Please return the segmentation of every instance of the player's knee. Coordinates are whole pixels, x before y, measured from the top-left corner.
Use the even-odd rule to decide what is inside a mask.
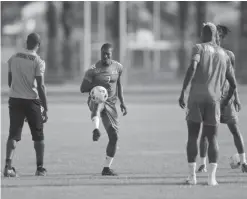
[[[9,148],[14,149],[16,148],[16,142],[19,142],[14,139],[8,139],[7,144]]]
[[[39,142],[44,140],[44,137],[43,130],[38,131],[32,132],[32,140],[35,142]]]
[[[117,143],[118,139],[118,135],[117,130],[112,127],[110,127],[109,130],[109,139],[110,143],[115,144]]]

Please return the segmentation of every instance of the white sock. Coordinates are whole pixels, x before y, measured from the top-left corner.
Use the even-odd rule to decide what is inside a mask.
[[[216,173],[217,167],[217,163],[210,163],[209,166],[209,179],[212,180],[216,180]]]
[[[109,167],[110,168],[113,161],[113,157],[106,156],[104,167]]]
[[[195,162],[193,163],[188,163],[189,171],[189,175],[192,176],[196,176],[196,163]]]
[[[201,157],[201,165],[205,165],[206,167],[206,157]]]
[[[94,116],[92,119],[93,125],[94,125],[94,129],[99,129],[100,119],[98,116]]]
[[[241,164],[246,163],[246,157],[245,153],[241,153],[243,154],[239,154]]]

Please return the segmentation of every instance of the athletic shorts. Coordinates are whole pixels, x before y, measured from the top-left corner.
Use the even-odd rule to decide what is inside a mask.
[[[110,129],[109,128],[109,127],[113,127],[117,132],[119,128],[118,114],[116,108],[115,103],[113,103],[108,101],[104,103],[101,103],[99,104],[90,99],[90,96],[88,100],[88,105],[91,112],[91,117],[93,117],[95,115],[101,114],[100,115],[102,119],[102,122],[106,130]]]
[[[10,121],[9,138],[7,139],[13,139],[17,141],[20,141],[25,118],[27,118],[27,119],[30,129],[33,141],[40,141],[44,140],[43,127],[43,121],[41,113],[41,104],[40,100],[36,99],[27,99],[13,98],[9,98],[9,113]]]
[[[210,125],[215,126],[219,124],[220,120],[220,102],[194,102],[189,101],[188,103],[186,116],[186,120],[189,121],[200,123],[202,123],[206,125]]]
[[[229,103],[221,112],[221,115],[220,122],[226,124],[234,124],[238,122],[238,115],[233,102]]]

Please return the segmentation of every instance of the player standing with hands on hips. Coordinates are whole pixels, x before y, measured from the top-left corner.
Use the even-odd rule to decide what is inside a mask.
[[[102,86],[107,90],[108,94],[108,98],[104,103],[99,103],[92,99],[92,96],[89,96],[88,101],[88,105],[91,112],[91,118],[94,125],[93,136],[93,141],[98,141],[101,134],[99,130],[100,118],[102,118],[102,122],[105,128],[109,138],[109,140],[106,151],[106,157],[104,167],[102,171],[102,175],[106,175],[111,176],[118,175],[110,168],[116,152],[117,146],[119,126],[117,110],[115,105],[117,101],[117,98],[119,98],[121,111],[123,112],[123,116],[127,114],[127,109],[124,102],[123,91],[121,81],[121,77],[123,70],[123,66],[119,63],[113,60],[112,59],[112,55],[113,47],[110,43],[105,43],[101,48],[101,60],[92,66],[87,71],[80,87],[81,93],[90,92],[94,87],[98,86]]]
[[[10,122],[9,135],[6,148],[6,163],[4,171],[4,177],[15,177],[17,176],[15,168],[12,165],[12,161],[17,142],[21,140],[21,135],[25,117],[27,119],[31,132],[34,143],[34,147],[36,154],[36,159],[37,169],[35,175],[40,176],[46,175],[46,170],[43,166],[44,152],[44,142],[43,125],[47,120],[47,110],[48,112],[44,81],[45,63],[37,54],[37,52],[40,46],[40,36],[35,33],[30,33],[27,38],[27,49],[24,50],[13,55],[8,62],[8,84],[10,88],[9,93],[9,110]],[[44,110],[41,112],[42,106]]]
[[[216,174],[218,158],[218,150],[217,134],[220,121],[220,109],[224,107],[228,104],[234,93],[236,88],[236,81],[234,72],[229,58],[224,49],[217,45],[216,40],[217,42],[218,36],[217,27],[211,23],[205,23],[202,29],[202,43],[197,44],[193,47],[192,54],[191,64],[187,71],[184,81],[183,86],[179,100],[179,104],[181,108],[185,108],[184,94],[190,82],[191,82],[191,88],[189,94],[187,108],[187,115],[186,117],[188,129],[187,154],[187,157],[189,169],[189,176],[186,182],[193,185],[197,183],[196,174],[196,159],[198,152],[197,142],[202,122],[203,124],[202,133],[206,136],[209,144],[208,148],[209,168],[208,185],[214,186],[218,184],[216,180]],[[228,80],[230,86],[229,91],[226,97],[222,102],[221,99],[223,85],[226,79]]]

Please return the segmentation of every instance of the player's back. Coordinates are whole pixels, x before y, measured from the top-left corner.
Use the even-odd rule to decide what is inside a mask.
[[[32,99],[37,99],[38,97],[38,93],[36,87],[37,87],[36,83],[35,78],[38,68],[38,64],[42,64],[42,61],[37,54],[31,51],[22,51],[24,52],[19,52],[12,56],[9,60],[9,71],[11,72],[12,76],[12,81],[9,93],[9,96],[13,98]]]
[[[223,84],[225,80],[225,76],[227,68],[228,57],[224,50],[220,47],[210,42],[208,43],[204,43],[195,45],[199,48],[200,56],[200,60],[197,67],[194,78],[193,78],[191,86],[190,97],[197,101],[201,101],[212,102],[220,100]]]

